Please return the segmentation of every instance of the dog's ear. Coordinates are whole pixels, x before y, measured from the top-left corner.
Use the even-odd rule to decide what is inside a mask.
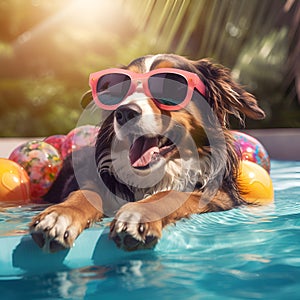
[[[87,107],[89,103],[93,101],[92,91],[90,90],[88,91],[82,95],[81,100],[81,104],[82,108],[86,108]]]
[[[215,110],[222,122],[226,119],[227,121],[228,114],[235,115],[242,123],[244,118],[243,118],[242,114],[252,119],[263,119],[265,115],[264,111],[259,107],[254,96],[247,92],[238,84],[232,79],[230,72],[227,68],[213,63],[206,59],[203,59],[192,63],[201,74],[201,76],[206,86],[207,97],[210,104]]]

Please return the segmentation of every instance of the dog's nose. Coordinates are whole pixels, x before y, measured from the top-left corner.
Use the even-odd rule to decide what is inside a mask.
[[[119,125],[123,125],[130,120],[131,120],[139,116],[142,112],[141,108],[137,105],[133,104],[129,105],[123,105],[117,108],[117,109],[115,112],[115,117]]]

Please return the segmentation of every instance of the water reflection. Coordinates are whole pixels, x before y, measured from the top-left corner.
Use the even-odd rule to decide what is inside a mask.
[[[299,299],[300,258],[300,186],[299,181],[300,163],[272,162],[272,176],[275,188],[275,205],[264,207],[234,209],[230,211],[193,216],[188,220],[183,220],[165,229],[163,237],[153,252],[149,250],[129,253],[117,249],[104,233],[100,237],[96,231],[92,258],[87,262],[69,258],[66,253],[60,257],[60,270],[47,258],[34,265],[30,260],[30,253],[24,253],[24,249],[18,248],[14,249],[15,256],[20,253],[23,262],[18,268],[26,267],[27,273],[20,275],[13,274],[0,278],[0,293],[2,299],[100,299],[117,299],[121,298],[140,299],[153,299],[157,297],[161,299],[248,299],[252,298],[269,299]],[[26,208],[5,208],[0,214],[0,234],[17,226],[24,228],[27,222],[35,212],[35,208]],[[87,254],[88,244],[82,244],[81,252]],[[38,260],[39,256],[35,254],[34,259]],[[290,186],[285,186],[288,181]],[[0,247],[4,247],[3,242]],[[71,260],[73,265],[69,265]]]

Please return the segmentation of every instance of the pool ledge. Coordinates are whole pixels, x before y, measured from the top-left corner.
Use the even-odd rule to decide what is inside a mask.
[[[242,131],[256,138],[264,145],[267,150],[269,154],[271,159],[278,160],[300,161],[300,128],[282,128],[278,129],[269,129],[247,130]]]
[[[300,128],[278,128],[276,129],[267,129],[245,130],[240,130],[246,133],[251,135],[256,138],[264,145],[267,150],[269,154],[271,159],[280,160],[293,160],[300,161]],[[36,138],[32,137],[30,138],[0,138],[0,157],[8,157],[12,150],[19,145],[29,140],[40,139],[42,138]]]

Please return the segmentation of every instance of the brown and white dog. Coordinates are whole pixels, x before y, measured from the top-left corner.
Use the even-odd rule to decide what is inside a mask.
[[[233,81],[228,70],[207,60],[192,61],[169,53],[138,58],[125,67],[109,70],[91,77],[94,103],[100,102],[104,116],[94,148],[84,148],[65,160],[63,168],[49,193],[45,196],[45,200],[56,204],[49,207],[35,217],[30,224],[30,233],[37,244],[45,250],[52,252],[71,247],[79,234],[93,223],[107,216],[113,218],[110,227],[110,236],[120,248],[127,250],[152,248],[162,235],[163,227],[193,214],[226,210],[245,204],[237,185],[237,171],[240,157],[234,148],[234,142],[229,130],[229,117],[233,115],[243,122],[245,116],[254,119],[262,119],[265,115],[252,95],[248,93]],[[107,98],[110,73],[117,74],[117,83],[122,82],[121,90],[122,96],[115,99],[113,93],[120,93],[117,87]],[[163,86],[168,78],[172,82],[165,91]]]

